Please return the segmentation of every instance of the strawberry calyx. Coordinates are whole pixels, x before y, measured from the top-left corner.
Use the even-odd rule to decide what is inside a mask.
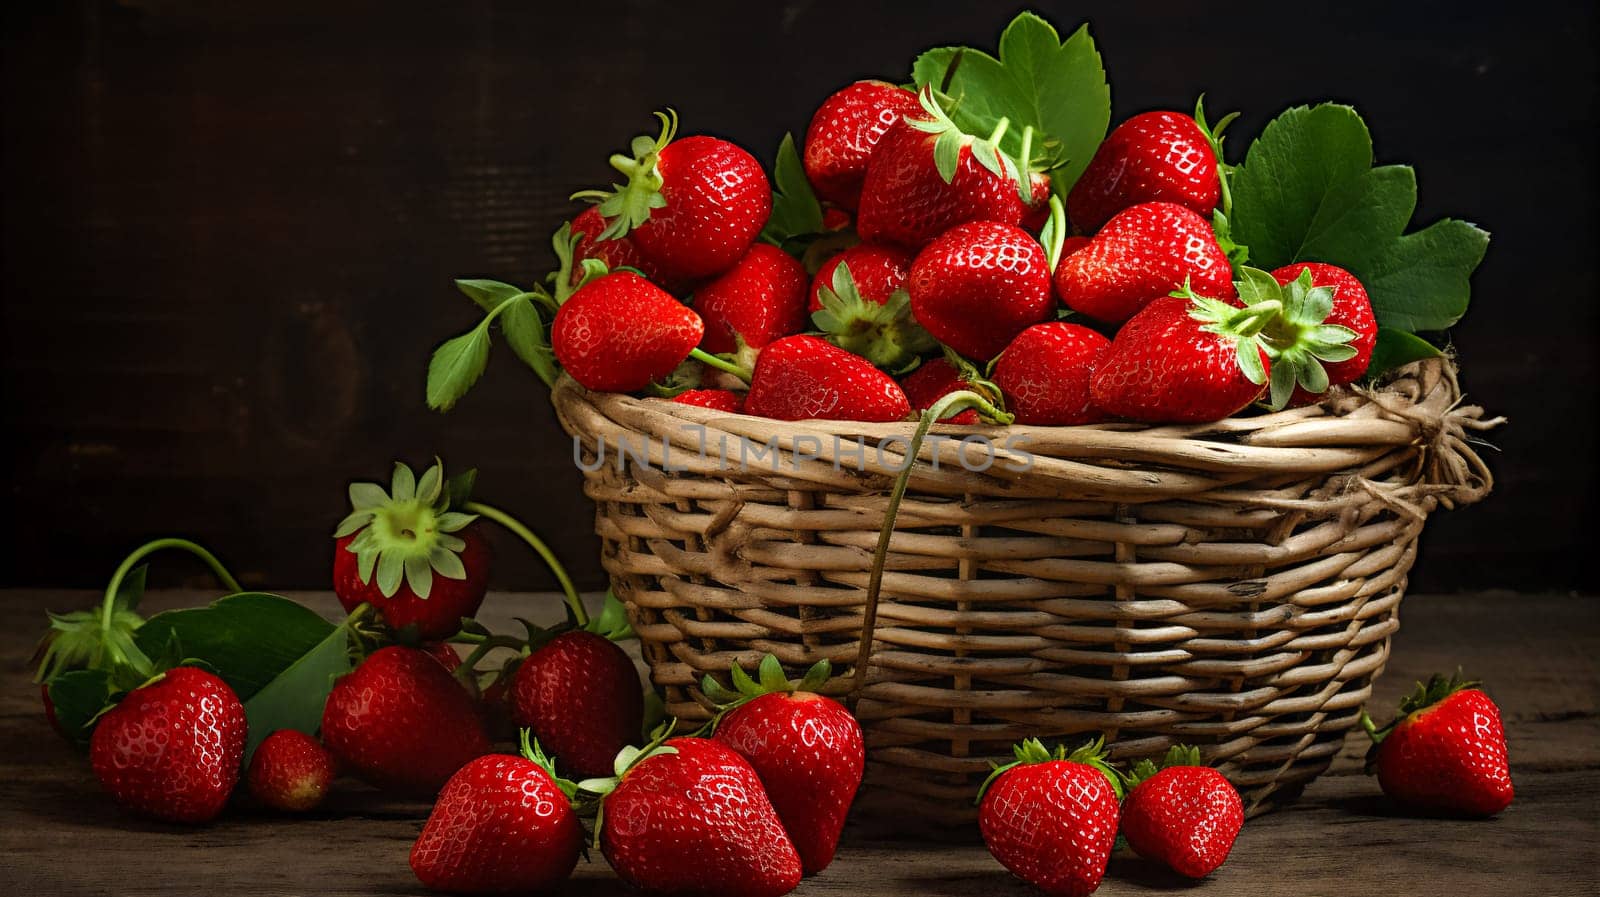
[[[1202,324],[1201,329],[1236,344],[1238,367],[1251,383],[1261,385],[1268,382],[1268,369],[1261,356],[1265,348],[1261,334],[1270,323],[1282,313],[1282,303],[1275,299],[1261,299],[1240,308],[1223,300],[1200,296],[1193,291],[1190,281],[1187,277],[1183,286],[1170,295],[1190,299],[1189,316]]]
[[[1457,692],[1481,687],[1481,681],[1465,679],[1459,669],[1450,676],[1434,673],[1426,683],[1418,682],[1415,689],[1401,700],[1398,706],[1396,716],[1385,726],[1377,727],[1363,707],[1358,720],[1360,725],[1373,742],[1366,758],[1366,774],[1374,774],[1378,750],[1385,739],[1401,726],[1414,722],[1419,716],[1447,700]]]
[[[357,555],[359,580],[364,583],[375,581],[384,597],[394,597],[403,581],[419,599],[427,600],[432,591],[434,574],[459,581],[467,575],[459,554],[467,545],[456,533],[475,521],[478,515],[450,510],[451,496],[445,488],[443,465],[437,458],[419,479],[406,464],[396,461],[389,491],[377,483],[359,482],[350,484],[349,494],[353,509],[336,527],[334,539],[356,535],[345,549]]]
[[[664,744],[676,729],[676,718],[667,718],[653,730],[647,743],[641,747],[626,746],[619,751],[613,762],[614,776],[588,778],[576,783],[576,790],[591,796],[585,799],[596,807],[593,827],[593,848],[599,849],[605,809],[604,799],[618,786],[630,770],[651,757],[678,753],[677,748]]]
[[[834,270],[829,283],[818,290],[820,309],[812,314],[812,324],[834,345],[863,357],[879,368],[895,374],[906,373],[918,364],[921,355],[934,349],[938,343],[915,320],[911,313],[909,292],[898,288],[881,304],[862,296],[847,263],[841,262]]]
[[[980,803],[990,787],[1005,773],[1019,766],[1048,762],[1063,761],[1091,766],[1106,776],[1119,802],[1125,794],[1123,776],[1107,761],[1104,737],[1100,736],[1068,753],[1065,744],[1058,743],[1052,748],[1046,746],[1039,738],[1029,738],[1013,746],[1014,761],[1003,764],[991,762],[992,772],[980,786],[974,804]]]
[[[752,679],[737,662],[732,665],[729,674],[733,686],[731,690],[709,675],[703,677],[701,683],[702,694],[719,709],[716,715],[702,730],[711,733],[723,717],[732,710],[766,694],[791,694],[797,692],[818,693],[832,675],[831,663],[826,659],[818,660],[800,679],[792,680],[788,679],[775,655],[769,653],[758,663],[757,678]]]
[[[578,783],[562,776],[558,773],[555,764],[555,758],[546,755],[536,739],[532,738],[531,730],[523,727],[520,731],[520,748],[521,756],[532,762],[547,774],[560,791],[566,796],[575,810],[586,805],[585,801],[580,800]]]
[[[1010,127],[1010,119],[1001,116],[990,136],[982,138],[966,133],[950,117],[939,102],[931,84],[922,87],[918,95],[919,102],[929,118],[921,119],[908,117],[904,120],[914,129],[935,136],[934,159],[936,169],[945,183],[952,183],[959,165],[961,151],[967,148],[977,163],[996,176],[1014,182],[1025,207],[1033,203],[1031,175],[1035,173],[1030,161],[1035,135],[1031,124],[1022,130],[1020,152],[1013,157],[1002,148],[1002,141]]]
[[[678,126],[677,114],[672,108],[654,113],[662,126],[659,136],[639,135],[630,142],[630,155],[619,153],[610,157],[609,164],[627,179],[625,183],[612,185],[610,190],[590,190],[573,193],[572,199],[596,202],[600,213],[610,224],[594,239],[603,240],[620,238],[649,220],[652,210],[666,206],[666,198],[660,193],[665,183],[659,169],[660,154],[675,137]]]
[[[562,224],[552,236],[552,248],[558,262],[558,268],[545,277],[554,295],[538,287],[531,294],[535,301],[540,301],[552,314],[574,294],[585,285],[611,272],[607,263],[595,258],[576,260],[576,247],[585,236],[593,236],[597,240],[602,238],[597,235],[589,235],[582,231],[574,231],[570,222]],[[623,267],[617,270],[629,270],[644,275],[635,269]]]
[[[704,366],[696,359],[687,359],[666,377],[651,383],[646,389],[650,395],[663,398],[673,398],[689,390],[702,388]]]
[[[1334,292],[1331,287],[1313,285],[1309,268],[1287,285],[1280,285],[1270,273],[1246,266],[1240,269],[1241,278],[1236,283],[1240,300],[1246,303],[1246,308],[1265,308],[1275,303],[1281,312],[1268,318],[1260,333],[1260,344],[1271,361],[1269,404],[1273,410],[1284,408],[1297,385],[1314,395],[1328,390],[1330,382],[1322,362],[1339,362],[1354,357],[1358,351],[1350,343],[1356,336],[1355,331],[1345,326],[1324,323],[1333,310]]]
[[[1183,745],[1171,746],[1161,761],[1157,763],[1147,758],[1137,762],[1128,773],[1123,776],[1125,787],[1130,791],[1160,771],[1171,767],[1204,767],[1198,747]]]

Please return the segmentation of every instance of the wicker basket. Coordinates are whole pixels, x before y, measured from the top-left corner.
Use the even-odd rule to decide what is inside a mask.
[[[1341,389],[1317,406],[1199,426],[938,427],[953,439],[923,446],[898,521],[864,651],[869,569],[893,476],[903,463],[913,425],[777,421],[585,390],[563,377],[553,398],[596,506],[605,567],[630,613],[669,711],[690,727],[708,716],[697,680],[773,653],[795,674],[823,657],[835,665],[828,692],[852,700],[867,733],[869,762],[860,808],[955,825],[972,819],[974,790],[1012,743],[1026,736],[1077,741],[1103,732],[1119,761],[1158,755],[1175,742],[1195,744],[1241,789],[1252,813],[1291,799],[1334,758],[1385,663],[1419,533],[1430,510],[1480,500],[1493,485],[1467,434],[1496,424],[1461,402],[1452,364],[1438,359],[1409,366],[1377,391]]]

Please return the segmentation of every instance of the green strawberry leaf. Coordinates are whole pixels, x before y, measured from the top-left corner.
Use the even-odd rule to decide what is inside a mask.
[[[537,374],[547,386],[553,386],[558,375],[557,362],[546,335],[545,326],[537,310],[525,293],[503,310],[500,316],[501,330],[514,353]]]
[[[503,302],[525,292],[514,285],[488,279],[458,279],[454,281],[458,289],[482,309],[486,313],[491,312]]]
[[[772,212],[760,238],[781,248],[786,242],[795,238],[823,233],[824,229],[822,208],[808,180],[792,134],[786,134],[780,144],[773,170],[774,183]]]
[[[912,78],[917,89],[929,84],[950,99],[944,104],[952,119],[968,134],[991,134],[1003,117],[1012,123],[1001,143],[1009,153],[1020,155],[1024,129],[1033,128],[1034,137],[1028,162],[1050,173],[1055,194],[1065,196],[1089,162],[1106,134],[1110,121],[1110,94],[1101,58],[1087,25],[1081,26],[1064,42],[1051,24],[1032,12],[1022,12],[1007,27],[999,39],[998,58],[971,47],[943,47],[925,51],[913,64]]]
[[[266,736],[279,729],[296,729],[314,737],[318,730],[326,701],[336,678],[350,671],[352,667],[349,651],[349,627],[341,623],[243,703],[249,728],[244,762],[247,767],[256,748]]]
[[[487,365],[490,343],[488,331],[489,319],[486,318],[466,334],[448,340],[436,349],[429,363],[427,375],[426,402],[429,407],[441,411],[448,411],[464,396],[482,375]]]
[[[1441,351],[1420,337],[1402,330],[1380,327],[1366,374],[1368,380],[1411,362],[1441,355]]]
[[[134,641],[146,655],[159,656],[175,642],[183,658],[200,661],[212,667],[244,703],[250,699],[329,636],[336,627],[311,610],[286,598],[272,594],[247,592],[224,597],[205,607],[167,611],[151,617],[135,634]]]
[[[1252,264],[1270,270],[1301,260],[1335,264],[1352,272],[1366,288],[1380,326],[1403,331],[1440,331],[1454,324],[1466,311],[1470,295],[1469,277],[1487,250],[1488,234],[1467,222],[1445,219],[1409,235],[1405,232],[1416,206],[1416,179],[1409,166],[1373,166],[1372,142],[1366,125],[1352,107],[1334,104],[1291,108],[1270,122],[1252,145],[1231,181],[1233,208],[1229,223],[1232,239],[1248,246]]]
[[[83,669],[62,673],[49,681],[49,693],[58,724],[69,739],[81,744],[87,743],[91,734],[93,721],[111,704],[112,686],[110,674],[106,670]]]

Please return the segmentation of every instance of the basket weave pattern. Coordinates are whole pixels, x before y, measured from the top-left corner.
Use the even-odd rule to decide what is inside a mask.
[[[867,662],[858,667],[870,565],[893,476],[902,464],[913,425],[775,421],[585,390],[563,377],[553,396],[560,419],[575,441],[612,585],[630,611],[654,679],[681,725],[694,726],[710,715],[697,680],[773,653],[795,674],[824,657],[835,665],[827,692],[853,700],[869,741],[863,806],[955,825],[974,818],[972,799],[990,764],[1024,736],[1075,742],[1104,733],[1117,761],[1161,755],[1172,743],[1194,744],[1240,788],[1252,813],[1289,799],[1330,764],[1384,666],[1419,533],[1430,510],[1479,500],[1493,484],[1467,433],[1493,425],[1476,407],[1462,407],[1452,365],[1437,359],[1410,366],[1378,391],[1342,390],[1318,406],[1197,426],[938,427],[952,439],[923,445],[890,545]],[[633,451],[619,466],[619,444]]]

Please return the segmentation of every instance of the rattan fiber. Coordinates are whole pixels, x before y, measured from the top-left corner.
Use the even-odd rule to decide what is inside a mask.
[[[1436,360],[1409,366],[1376,391],[1343,389],[1318,406],[1195,426],[935,428],[953,439],[923,446],[889,547],[869,661],[854,683],[871,559],[893,475],[903,462],[912,425],[775,421],[620,395],[590,393],[563,377],[553,395],[560,419],[575,441],[612,585],[629,609],[654,680],[682,725],[695,726],[709,714],[696,682],[772,652],[796,674],[823,657],[835,664],[829,693],[850,697],[867,733],[869,761],[860,807],[935,824],[972,820],[975,788],[1017,739],[1034,736],[1073,742],[1104,733],[1118,761],[1158,755],[1175,742],[1196,744],[1242,791],[1253,813],[1291,798],[1332,761],[1385,663],[1418,537],[1429,511],[1484,497],[1493,483],[1468,434],[1498,423],[1462,404],[1451,362]]]

